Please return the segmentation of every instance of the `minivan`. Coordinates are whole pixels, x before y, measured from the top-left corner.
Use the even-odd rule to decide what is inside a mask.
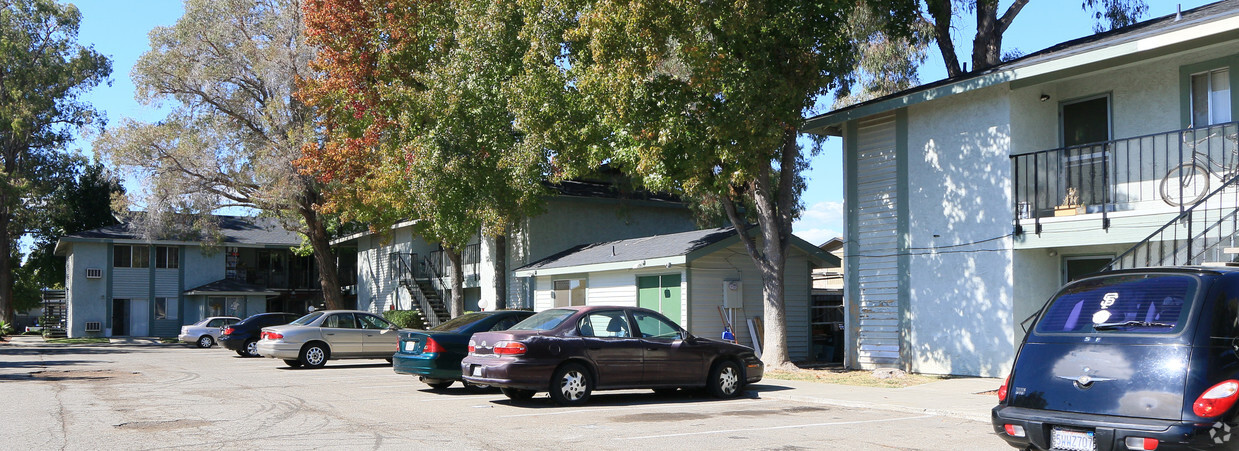
[[[1103,272],[1065,285],[1040,311],[1017,352],[1013,368],[998,393],[999,403],[991,412],[995,433],[1017,449],[1099,450],[1239,449],[1235,402],[1239,395],[1239,267],[1163,267]]]

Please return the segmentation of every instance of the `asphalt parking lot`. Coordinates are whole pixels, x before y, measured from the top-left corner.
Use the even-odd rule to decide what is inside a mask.
[[[332,361],[320,370],[290,369],[272,358],[245,359],[221,348],[199,349],[178,345],[111,345],[96,346],[70,345],[0,346],[0,399],[7,401],[8,418],[0,424],[0,439],[6,449],[40,450],[45,449],[383,449],[387,448],[466,449],[1008,449],[992,433],[989,423],[929,414],[843,407],[775,399],[761,395],[786,388],[763,384],[751,385],[745,397],[720,401],[687,393],[661,397],[647,390],[597,392],[585,408],[559,408],[544,393],[525,403],[514,404],[498,392],[474,393],[457,385],[437,393],[410,376],[396,375],[384,361]]]

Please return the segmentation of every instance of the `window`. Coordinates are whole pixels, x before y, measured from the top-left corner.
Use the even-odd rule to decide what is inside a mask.
[[[1191,75],[1191,91],[1190,96],[1192,123],[1192,127],[1200,127],[1227,122],[1231,122],[1231,107],[1229,77],[1229,69],[1218,69]]]
[[[1131,334],[1178,334],[1185,325],[1185,320],[1196,297],[1197,281],[1192,276],[1178,275],[1158,275],[1139,274],[1135,275],[1118,275],[1092,279],[1074,284],[1058,294],[1045,310],[1035,326],[1037,333],[1064,333],[1094,335],[1102,333]]]
[[[150,257],[150,248],[146,246],[132,246],[132,250],[133,254],[132,259],[132,268],[145,268],[149,267]]]
[[[339,314],[333,314],[325,319],[322,327],[329,328],[343,328],[358,329],[353,313],[341,313]]]
[[[204,316],[224,316],[225,298],[221,297],[208,297],[206,302]]]
[[[131,258],[132,260],[131,246],[123,245],[118,245],[114,247],[114,267],[123,268],[131,267]]]
[[[624,311],[606,311],[589,314],[586,318],[582,319],[579,327],[580,335],[588,337],[621,338],[631,337],[630,329]]]
[[[203,316],[228,316],[245,317],[245,299],[242,297],[217,297],[207,297],[206,310]]]
[[[1064,192],[1059,194],[1062,198],[1056,200],[1056,205],[1082,206],[1097,205],[1107,202],[1108,186],[1105,179],[1106,148],[1102,145],[1088,146],[1111,140],[1110,127],[1110,99],[1107,94],[1095,97],[1063,103],[1060,110],[1062,142],[1067,149],[1062,155]],[[1078,196],[1078,204],[1070,205],[1067,193],[1073,189]]]
[[[172,320],[177,319],[178,310],[177,309],[178,304],[176,298],[160,297],[155,299],[155,320]]]
[[[681,339],[679,330],[676,326],[657,316],[639,311],[634,311],[633,316],[639,330],[643,338],[672,339]]]
[[[171,269],[179,268],[179,248],[160,246],[156,248],[156,268]]]
[[[356,317],[362,329],[389,329],[393,326],[386,321],[376,316],[370,315],[357,314]]]
[[[554,288],[552,295],[555,307],[572,306],[581,306],[586,305],[585,301],[586,293],[586,281],[583,279],[571,279],[569,280],[557,280],[553,282]]]

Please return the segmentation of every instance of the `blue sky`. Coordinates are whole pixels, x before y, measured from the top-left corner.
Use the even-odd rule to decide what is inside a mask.
[[[80,8],[83,18],[79,39],[113,60],[112,85],[96,87],[86,98],[114,124],[127,117],[145,121],[155,121],[161,118],[161,111],[154,107],[140,105],[134,98],[134,87],[129,76],[130,69],[142,53],[149,49],[148,32],[155,27],[172,25],[182,14],[181,2],[174,0],[118,1],[112,0],[81,0],[72,2]],[[841,140],[830,139],[824,150],[812,160],[810,169],[805,173],[809,186],[803,197],[805,209],[801,219],[794,224],[794,233],[812,243],[819,244],[843,233],[843,190]],[[1094,21],[1087,12],[1080,9],[1078,0],[1033,0],[1026,5],[1004,37],[1004,50],[1016,49],[1028,54],[1061,42],[1091,34]],[[961,62],[969,60],[972,31],[969,27],[974,19],[966,17],[956,19],[958,29],[954,35]],[[946,78],[940,57],[934,47],[920,71],[920,80],[924,83]],[[1148,0],[1149,11],[1145,19],[1175,13],[1176,3],[1156,0]],[[90,153],[90,137],[83,137],[71,147]],[[1198,0],[1181,2],[1182,9],[1190,9],[1210,2]],[[1001,7],[1005,9],[1010,0],[1002,0]]]

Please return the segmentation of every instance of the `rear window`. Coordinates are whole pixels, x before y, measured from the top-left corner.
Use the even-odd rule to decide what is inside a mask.
[[[450,320],[432,328],[431,330],[446,332],[454,332],[459,333],[463,331],[476,323],[484,320],[492,315],[481,313],[469,313]]]
[[[1039,333],[1073,333],[1086,334],[1109,333],[1174,334],[1181,331],[1190,311],[1190,306],[1194,299],[1198,283],[1195,278],[1184,275],[1158,274],[1141,274],[1137,275],[1122,275],[1086,280],[1072,285],[1060,293],[1049,305],[1034,330]]]
[[[320,317],[325,313],[322,312],[312,312],[288,324],[297,325],[306,325],[312,322]]]
[[[576,310],[566,309],[551,309],[536,314],[512,326],[509,330],[548,330],[553,329],[560,325],[565,320],[576,312]]]

